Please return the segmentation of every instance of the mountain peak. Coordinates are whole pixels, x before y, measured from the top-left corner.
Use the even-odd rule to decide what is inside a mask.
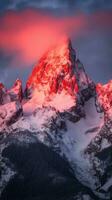
[[[60,96],[61,98],[58,103],[61,102],[63,105],[62,100],[68,104],[67,99],[71,102],[73,103],[69,105],[70,107],[76,105],[77,97],[78,93],[80,92],[79,89],[84,88],[82,89],[88,88],[90,81],[86,74],[83,66],[78,59],[77,61],[76,59],[76,55],[75,51],[72,47],[71,40],[67,38],[59,44],[53,47],[46,52],[41,58],[39,62],[34,68],[27,82],[26,87],[26,95],[29,97],[36,95],[36,99],[39,99],[39,103],[41,100],[41,103],[45,105],[46,103],[46,99],[52,101],[51,99],[53,98],[57,99],[57,95],[59,100]],[[56,100],[55,103],[56,105]],[[65,108],[66,110],[66,105]]]
[[[52,92],[56,93],[59,92],[64,89],[69,92],[70,92],[70,89],[74,87],[72,86],[75,84],[76,78],[75,78],[73,70],[75,62],[75,52],[72,48],[71,43],[72,42],[68,39],[61,44],[60,44],[52,48],[46,53],[43,56],[40,60],[38,65],[35,66],[33,71],[27,82],[27,87],[34,86],[39,89],[41,87],[41,85],[45,92],[51,93]],[[75,89],[72,89],[72,90],[73,91]],[[68,85],[72,84],[71,85],[71,86]]]
[[[70,38],[68,37],[64,38],[66,39],[62,39],[64,40],[57,45],[55,46],[60,47],[58,46],[62,47],[65,47],[66,50],[69,49],[73,48],[72,47],[72,43]]]
[[[96,90],[98,98],[98,101],[100,105],[105,112],[109,110],[112,106],[112,80],[110,80],[107,84],[103,85],[100,83],[99,82],[96,86]]]
[[[13,86],[9,91],[8,89],[8,94],[10,95],[11,101],[21,101],[23,96],[22,87],[22,81],[20,79],[16,79],[16,80]]]

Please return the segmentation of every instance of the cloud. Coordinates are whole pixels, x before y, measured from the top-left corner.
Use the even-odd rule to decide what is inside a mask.
[[[106,1],[98,0],[15,0],[5,0],[0,2],[0,9],[1,11],[9,9],[13,10],[16,9],[20,9],[32,7],[34,8],[49,9],[68,9],[70,10],[70,12],[75,10],[76,12],[77,10],[89,12],[99,10],[109,9],[108,10],[112,9],[112,1],[110,0]]]
[[[49,46],[61,41],[66,35],[71,37],[74,46],[79,57],[83,63],[87,71],[97,82],[100,78],[104,82],[110,78],[112,71],[111,67],[112,63],[111,58],[112,50],[111,46],[112,40],[111,41],[112,27],[112,12],[98,12],[91,14],[82,14],[80,13],[76,15],[66,16],[55,16],[39,10],[35,9],[26,9],[21,11],[9,11],[4,14],[0,16],[0,79],[2,79],[4,71],[7,71],[8,77],[8,80],[5,76],[4,81],[7,85],[15,80],[19,75],[25,83],[26,78],[27,79],[28,75],[31,71],[32,67],[38,60],[42,54],[46,51]]]
[[[83,29],[86,23],[85,16],[81,15],[73,17],[65,17],[57,18],[50,15],[47,15],[42,12],[38,12],[34,10],[24,10],[26,11],[17,12],[17,11],[13,12],[9,12],[1,17],[0,20],[0,49],[6,54],[10,54],[14,55],[15,59],[16,59],[14,64],[18,64],[22,62],[28,65],[32,64],[33,63],[48,49],[50,45],[53,45],[62,40],[66,35],[70,35],[73,33],[75,37],[80,34],[82,28]]]
[[[112,25],[112,13],[106,13],[100,12],[102,13],[96,13],[92,15],[86,15],[82,14],[66,17],[56,17],[52,15],[45,14],[44,12],[40,12],[33,9],[29,9],[21,11],[10,11],[0,17],[0,48],[2,52],[6,55],[10,55],[9,57],[13,57],[11,65],[19,65],[23,64],[28,66],[36,62],[45,51],[51,46],[64,39],[64,37],[69,36],[73,37],[73,39],[77,39],[81,35],[87,34],[92,31],[92,32],[100,30],[111,29]]]

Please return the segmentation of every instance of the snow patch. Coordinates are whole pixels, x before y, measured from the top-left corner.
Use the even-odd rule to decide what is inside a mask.
[[[86,113],[86,117],[81,119],[77,123],[73,123],[69,121],[67,121],[67,129],[68,131],[63,134],[63,138],[62,143],[60,147],[61,148],[61,152],[69,161],[74,169],[75,174],[80,181],[86,185],[94,189],[95,189],[95,183],[96,181],[94,177],[93,179],[92,172],[92,167],[89,159],[84,155],[84,151],[89,144],[98,133],[100,130],[104,122],[104,118],[103,114],[99,113],[97,113],[95,105],[95,101],[94,98],[91,98],[87,103],[86,101],[84,108]],[[95,130],[97,131],[91,132],[88,131],[95,127],[99,127]],[[87,135],[86,132],[88,132],[89,133]]]

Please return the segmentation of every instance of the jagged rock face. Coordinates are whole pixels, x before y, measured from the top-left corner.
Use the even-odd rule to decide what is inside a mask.
[[[3,127],[1,126],[6,126],[6,125],[8,126],[15,122],[21,115],[22,117],[22,107],[20,103],[18,102],[12,102],[8,103],[4,105],[0,106],[0,126]]]
[[[20,116],[22,116],[23,111],[21,102],[23,96],[22,91],[22,84],[20,80],[18,79],[17,79],[13,87],[9,90],[5,89],[4,85],[2,84],[0,84],[0,129],[5,128],[3,127],[8,126],[15,122]]]
[[[0,84],[0,104],[4,103],[3,102],[3,95],[5,91],[4,85],[1,83]]]
[[[110,81],[106,84],[104,85],[100,84],[100,83],[96,85],[96,91],[98,96],[98,100],[99,104],[105,112],[109,110],[112,106],[112,80]]]
[[[76,106],[78,99],[78,95],[82,95],[85,100],[89,99],[91,95],[93,95],[94,94],[90,91],[93,91],[94,87],[93,88],[94,85],[85,72],[83,65],[80,62],[76,57],[75,50],[72,48],[71,41],[68,39],[61,45],[55,47],[51,49],[40,59],[39,63],[34,69],[32,73],[27,82],[26,88],[26,92],[28,96],[33,95],[30,93],[34,93],[35,88],[36,89],[37,97],[41,96],[45,106],[45,104],[44,100],[47,101],[52,99],[52,97],[60,95],[59,96],[63,95],[63,97],[62,97],[65,102],[68,97],[68,101],[72,100],[72,104],[71,102],[69,107]]]
[[[76,78],[74,75],[74,66],[73,68],[75,61],[75,53],[71,46],[71,44],[69,40],[62,45],[54,48],[49,51],[41,58],[39,63],[34,69],[30,77],[27,82],[27,87],[28,89],[31,85],[39,89],[37,90],[43,90],[44,88],[44,92],[49,94],[54,93],[61,93],[62,90],[64,90],[68,92],[70,94],[74,96],[75,92],[76,94],[78,90],[78,84],[77,86]]]
[[[15,82],[14,86],[9,90],[7,91],[9,92],[7,92],[11,99],[11,101],[20,101],[21,103],[23,96],[22,88],[22,84],[21,80],[17,79]]]
[[[0,105],[2,105],[6,103],[10,102],[10,96],[9,96],[5,87],[1,82],[0,85]]]
[[[76,58],[76,54],[71,44],[70,40],[66,40],[62,45],[59,45],[49,50],[40,60],[38,65],[34,69],[27,82],[25,94],[23,96],[21,80],[17,80],[13,88],[7,91],[1,83],[0,88],[0,140],[1,144],[0,153],[0,163],[2,163],[2,167],[0,167],[0,191],[3,191],[2,196],[3,200],[7,197],[7,191],[10,199],[16,198],[19,193],[14,192],[14,197],[12,196],[11,191],[15,191],[15,188],[22,190],[21,184],[27,183],[27,180],[30,180],[34,187],[33,191],[37,193],[38,185],[41,189],[44,181],[46,181],[46,185],[52,184],[48,188],[55,182],[57,187],[59,186],[55,178],[59,178],[58,174],[54,174],[54,165],[53,170],[49,168],[49,163],[53,163],[55,159],[51,161],[51,151],[54,151],[53,156],[59,156],[61,160],[58,162],[62,165],[64,159],[68,162],[70,166],[67,165],[67,171],[72,170],[73,179],[76,178],[84,187],[84,194],[87,194],[85,198],[88,198],[88,190],[85,190],[85,187],[90,188],[91,192],[95,194],[89,198],[94,200],[111,199],[112,193],[112,176],[111,178],[112,170],[112,109],[111,104],[112,94],[112,81],[105,85],[98,84],[96,85],[91,81],[87,75],[81,62]],[[83,199],[82,191],[80,190],[72,199]],[[45,172],[43,182],[36,180],[41,179],[40,172],[36,173],[40,166],[41,175]],[[30,149],[34,152],[33,163],[28,160],[32,153]],[[26,173],[26,163],[24,163],[24,156],[27,157],[26,161],[28,163],[28,173]],[[33,177],[37,177],[33,181],[31,171],[34,166],[35,170]],[[22,160],[18,159],[18,155],[22,148]],[[15,155],[13,158],[13,146],[15,150]],[[38,156],[40,157],[41,165],[38,161]],[[24,197],[22,200],[28,197],[26,193]],[[24,189],[31,186],[28,184]],[[19,195],[24,195],[21,191]],[[36,145],[34,149],[33,151],[33,145]],[[37,181],[37,186],[35,185],[35,181]],[[23,98],[26,94],[27,98]],[[63,182],[61,178],[60,184]],[[47,156],[43,157],[45,153]],[[37,167],[35,168],[35,161]],[[44,169],[46,165],[46,172]]]
[[[0,105],[2,105],[10,102],[17,101],[21,102],[23,97],[22,87],[22,83],[21,80],[17,79],[15,82],[14,86],[9,90],[8,91],[2,83],[0,85]]]

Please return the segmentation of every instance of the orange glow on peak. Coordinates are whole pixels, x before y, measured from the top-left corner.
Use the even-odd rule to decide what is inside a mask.
[[[108,84],[103,85],[100,83],[99,82],[96,86],[96,91],[98,96],[98,100],[100,104],[103,108],[105,111],[111,108],[112,106],[112,80],[107,83]]]
[[[27,82],[26,87],[26,92],[30,93],[31,90],[31,101],[32,103],[32,100],[34,105],[34,101],[37,105],[43,106],[41,105],[48,106],[52,106],[61,111],[61,110],[68,109],[74,106],[76,106],[77,99],[77,95],[79,88],[77,80],[76,75],[74,72],[75,62],[76,57],[74,49],[72,47],[71,42],[69,39],[65,39],[59,44],[54,46],[47,51],[41,58],[39,62],[34,68]]]
[[[46,53],[44,55],[40,60],[38,65],[34,67],[34,69],[32,73],[27,82],[27,88],[31,87],[35,87],[39,89],[37,90],[44,90],[44,92],[48,94],[57,93],[61,93],[63,89],[64,90],[68,93],[73,96],[78,92],[78,87],[75,75],[73,71],[73,64],[70,57],[71,51],[75,59],[75,52],[72,48],[71,44],[69,40],[65,40],[65,42],[61,45],[57,45],[54,49],[54,47],[51,49]]]

